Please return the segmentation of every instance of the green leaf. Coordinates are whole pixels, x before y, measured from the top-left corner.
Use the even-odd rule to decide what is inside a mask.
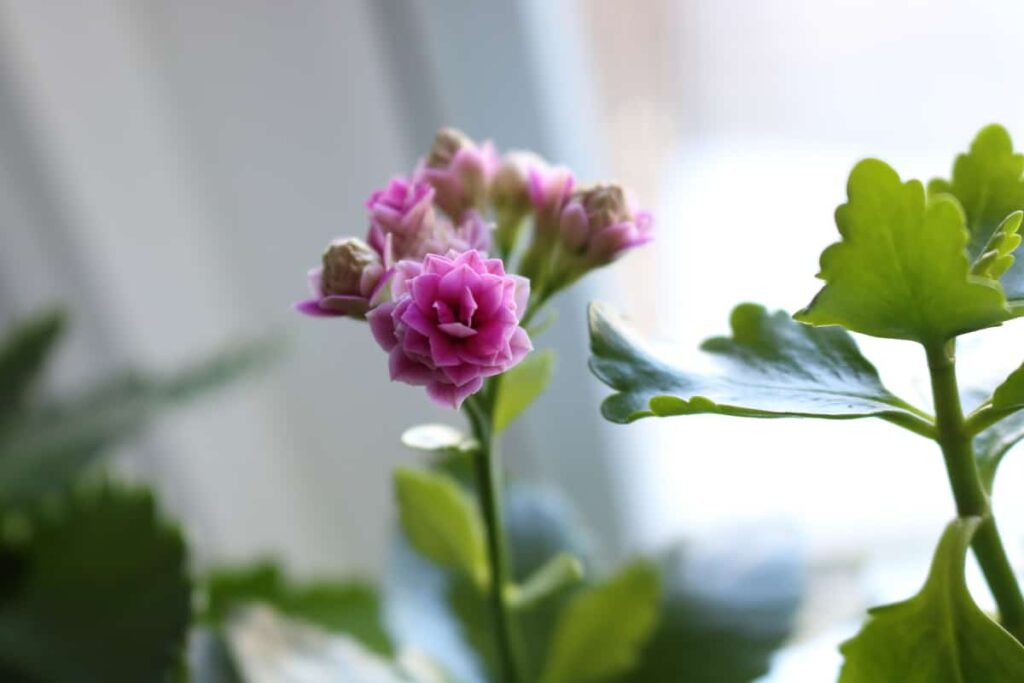
[[[636,665],[640,651],[656,625],[659,596],[659,573],[657,567],[645,560],[627,566],[606,582],[582,592],[573,599],[560,616],[545,671],[541,679],[542,683],[588,683],[606,680],[624,673]]]
[[[751,417],[799,416],[839,419],[878,416],[894,421],[924,422],[929,418],[889,392],[880,381],[877,371],[860,353],[851,336],[839,328],[813,328],[793,322],[784,312],[768,313],[763,307],[746,303],[735,308],[730,319],[734,336],[709,339],[702,348],[722,366],[720,372],[689,372],[664,361],[647,348],[623,320],[600,303],[590,305],[591,369],[597,377],[617,391],[602,403],[603,416],[615,422],[629,422],[643,417],[711,413]]]
[[[804,564],[800,547],[790,539],[783,540],[765,530],[751,529],[741,537],[720,539],[712,546],[675,547],[660,558],[663,586],[658,627],[643,650],[638,667],[622,679],[619,683],[675,683],[679,681],[713,681],[717,683],[747,683],[767,673],[772,655],[790,636],[804,589]]]
[[[474,501],[451,477],[439,473],[401,468],[395,472],[395,485],[402,526],[414,547],[425,556],[443,567],[462,570],[481,587],[486,586],[489,579],[483,523]]]
[[[991,494],[998,468],[1005,455],[1024,438],[1024,412],[1017,412],[1004,418],[984,431],[973,439],[975,456],[979,472],[987,491]]]
[[[904,683],[960,683],[964,681],[1024,681],[1024,647],[978,608],[967,590],[964,574],[965,555],[979,518],[956,520],[948,526],[938,546],[927,581],[919,594],[906,601],[870,610],[871,616],[858,635],[840,646],[845,660],[839,683],[884,683],[888,681]]]
[[[0,426],[4,426],[18,410],[23,409],[50,353],[61,336],[65,326],[65,317],[61,311],[51,311],[18,322],[0,341]]]
[[[936,179],[930,182],[928,188],[930,195],[949,194],[958,200],[966,214],[967,226],[970,232],[969,251],[972,258],[978,260],[986,250],[985,246],[1002,221],[1012,212],[1024,209],[1024,155],[1014,152],[1011,138],[1003,127],[993,124],[982,129],[975,138],[968,152],[960,155],[955,160],[950,181]],[[1024,298],[1024,262],[1014,264],[1001,279],[1008,299],[1017,300]]]
[[[1015,261],[1014,252],[1020,246],[1022,239],[1018,233],[1024,216],[1024,212],[1015,211],[999,224],[986,245],[982,249],[981,254],[976,258],[972,267],[972,274],[995,280],[999,280],[1012,266]]]
[[[17,543],[5,542],[0,611],[0,670],[17,673],[21,679],[56,681],[164,681],[181,657],[190,614],[191,595],[184,544],[178,531],[159,521],[151,495],[144,491],[130,491],[109,487],[79,491],[33,519],[27,540]]]
[[[346,581],[317,580],[295,584],[286,579],[277,565],[271,562],[262,562],[251,566],[216,570],[205,579],[206,605],[202,620],[215,625],[223,624],[231,612],[242,605],[253,603],[269,604],[282,614],[317,626],[329,631],[350,634],[370,649],[385,654],[392,654],[392,645],[383,625],[380,600],[376,588],[367,582],[354,580]]]
[[[494,410],[494,428],[496,432],[501,432],[519,416],[544,390],[551,379],[554,362],[554,351],[550,349],[532,353],[518,365],[496,379],[499,388]]]
[[[160,410],[189,400],[267,362],[275,348],[266,342],[258,342],[225,351],[197,364],[168,375],[129,373],[62,403],[29,411],[0,437],[0,506],[23,506],[31,504],[46,494],[63,489],[80,475],[82,470],[124,440],[137,434]]]
[[[991,403],[993,408],[1001,410],[1012,409],[1019,407],[1024,406],[1024,363],[1016,369],[995,389],[991,398]]]
[[[1001,324],[1010,315],[999,282],[971,274],[967,250],[968,232],[958,202],[940,194],[926,202],[924,189],[916,179],[903,183],[895,171],[881,161],[870,159],[856,164],[848,181],[848,202],[837,209],[835,219],[843,240],[827,248],[822,254],[819,277],[826,282],[809,306],[795,315],[799,321],[818,326],[839,325],[853,331],[880,337],[912,340],[928,344],[942,343],[956,335]]]
[[[524,583],[511,585],[508,600],[513,609],[521,609],[528,608],[554,594],[581,581],[584,576],[584,568],[582,562],[572,554],[562,552],[553,557],[532,574]]]

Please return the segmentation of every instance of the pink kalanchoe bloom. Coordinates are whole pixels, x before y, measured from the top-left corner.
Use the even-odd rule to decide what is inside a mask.
[[[529,282],[521,276],[506,274],[501,259],[486,259],[476,250],[459,254],[452,252],[445,256],[429,255],[420,263],[405,261],[398,263],[391,283],[393,299],[371,310],[368,320],[375,339],[388,354],[391,379],[426,387],[429,397],[440,405],[458,408],[466,398],[481,389],[485,378],[503,373],[521,361],[532,348],[528,334],[519,324],[529,297]]]
[[[560,235],[563,248],[575,257],[581,258],[587,268],[604,265],[614,260],[628,249],[647,243],[653,239],[653,218],[649,212],[638,210],[633,199],[618,185],[598,185],[575,193],[561,212],[560,223]]]
[[[461,222],[467,211],[474,209],[481,210],[485,206],[491,184],[501,162],[491,142],[478,144],[459,131],[446,128],[438,131],[432,148],[419,172],[436,190],[435,203],[456,222]]]
[[[387,278],[379,255],[360,239],[352,238],[335,240],[323,254],[322,265],[309,271],[308,278],[313,297],[299,302],[295,305],[297,310],[311,316],[322,317],[347,316],[360,319],[364,318],[372,303],[375,296],[382,288]]]
[[[366,203],[370,216],[370,226],[367,241],[380,255],[386,267],[390,268],[396,262],[405,259],[420,260],[428,254],[445,254],[451,249],[459,252],[474,249],[486,252],[490,247],[490,226],[482,220],[476,211],[467,211],[459,224],[455,225],[445,217],[438,216],[433,205],[435,190],[430,184],[422,180],[394,178],[385,189],[375,191]]]

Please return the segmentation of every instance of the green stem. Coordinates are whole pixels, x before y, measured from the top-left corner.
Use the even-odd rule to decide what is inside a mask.
[[[491,578],[489,593],[495,628],[495,636],[502,683],[519,683],[520,679],[513,639],[513,626],[509,608],[505,599],[505,587],[508,582],[508,546],[505,532],[501,501],[502,477],[497,443],[494,437],[492,410],[474,395],[466,401],[466,411],[471,423],[474,436],[480,445],[475,458],[475,469],[477,484],[487,537],[487,547]]]
[[[946,344],[932,344],[925,347],[928,360],[935,406],[936,439],[943,453],[949,480],[956,504],[958,517],[980,517],[982,521],[972,541],[972,548],[998,607],[1004,627],[1024,643],[1024,599],[1001,539],[991,508],[989,497],[984,487],[975,462],[971,435],[963,415],[955,370],[955,349],[951,342]]]

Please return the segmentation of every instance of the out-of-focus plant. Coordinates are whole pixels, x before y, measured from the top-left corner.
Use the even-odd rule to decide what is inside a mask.
[[[306,315],[366,320],[376,341],[387,353],[390,379],[424,387],[434,403],[464,412],[470,434],[446,426],[425,425],[407,430],[402,442],[430,458],[429,467],[397,470],[394,480],[402,531],[385,591],[394,665],[417,680],[579,683],[604,681],[749,680],[766,671],[768,656],[788,632],[799,592],[798,563],[791,557],[730,567],[725,558],[715,565],[728,592],[705,591],[693,578],[692,557],[675,552],[661,560],[639,559],[611,569],[598,559],[573,513],[556,494],[516,484],[506,488],[499,450],[500,436],[544,391],[554,371],[554,352],[532,350],[545,325],[533,326],[558,292],[652,238],[652,219],[617,185],[577,186],[571,172],[523,151],[500,156],[491,143],[478,144],[456,131],[444,128],[412,175],[396,178],[367,201],[369,229],[365,240],[346,236],[331,243],[309,276],[312,297],[296,305]],[[279,614],[304,617],[284,591],[263,588]],[[408,656],[422,654],[430,664],[428,673],[410,674]],[[779,568],[774,578],[778,592],[745,591]]]
[[[40,395],[43,371],[66,325],[61,312],[50,312],[17,322],[0,341],[0,679],[14,681],[127,681],[166,680],[182,668],[184,647],[191,616],[192,591],[186,546],[178,529],[161,518],[152,493],[143,487],[112,482],[100,466],[102,457],[142,429],[155,414],[233,378],[266,357],[269,347],[261,344],[237,348],[171,374],[127,372],[64,400]]]
[[[957,512],[939,542],[927,580],[919,593],[908,601],[876,608],[859,634],[840,647],[845,658],[841,682],[1024,681],[1024,598],[1004,547],[989,499],[998,466],[1006,452],[1024,436],[1024,366],[1016,370],[983,401],[965,410],[955,370],[956,338],[1010,321],[1024,313],[1024,260],[1015,259],[1024,207],[1024,157],[1014,151],[1007,131],[995,125],[982,129],[967,152],[956,158],[950,180],[904,181],[886,163],[871,159],[856,164],[848,181],[848,200],[834,215],[842,239],[822,253],[819,277],[826,282],[812,302],[793,317],[745,303],[732,311],[732,336],[709,339],[702,348],[719,364],[719,372],[695,372],[677,367],[646,347],[624,321],[605,306],[594,303],[590,312],[593,373],[617,392],[603,403],[604,416],[617,423],[648,417],[712,413],[745,417],[813,417],[831,419],[878,417],[936,443],[943,456]],[[919,343],[930,371],[934,416],[887,391],[873,365],[861,354],[849,332]],[[969,594],[964,577],[965,554],[971,547],[999,610],[995,620],[978,608]]]

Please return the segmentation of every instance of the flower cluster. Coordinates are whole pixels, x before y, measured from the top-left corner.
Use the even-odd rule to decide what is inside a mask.
[[[315,316],[340,316],[368,320],[375,339],[388,354],[391,379],[424,386],[433,401],[456,408],[482,388],[486,378],[501,374],[522,360],[533,346],[524,325],[555,292],[652,237],[650,215],[638,210],[622,189],[611,184],[579,189],[569,168],[551,165],[530,152],[510,152],[501,157],[490,142],[478,144],[457,130],[441,129],[428,153],[410,176],[395,177],[366,201],[369,227],[365,240],[349,237],[330,243],[319,266],[309,273],[312,297],[295,305],[299,311]],[[528,219],[532,219],[532,239],[519,253],[520,239]],[[509,267],[514,258],[519,262],[516,270]]]

